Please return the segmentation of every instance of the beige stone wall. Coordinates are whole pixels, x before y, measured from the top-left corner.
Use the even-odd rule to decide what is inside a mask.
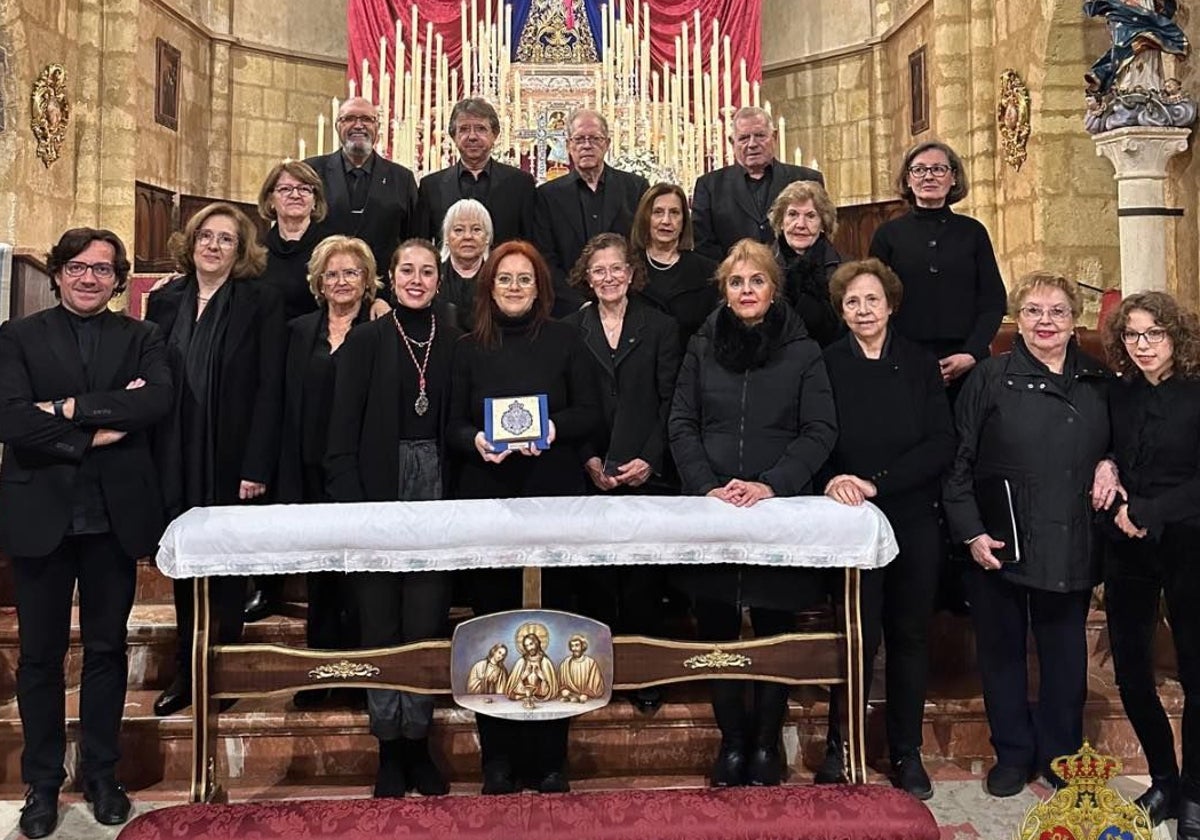
[[[328,112],[330,97],[344,94],[345,3],[281,4],[264,0],[107,0],[103,4],[82,0],[11,0],[0,3],[0,46],[7,51],[9,73],[3,84],[6,130],[0,134],[0,240],[43,251],[66,227],[84,224],[110,227],[132,244],[134,182],[140,180],[177,192],[252,200],[269,165],[285,155],[296,156],[298,136],[307,131],[310,153],[315,153],[316,114]],[[29,93],[34,78],[48,63],[66,66],[72,113],[61,159],[46,170],[36,156],[29,124]],[[155,38],[163,38],[181,51],[180,110],[177,132],[154,122]],[[309,31],[294,48],[287,40]]]
[[[762,34],[762,54],[763,68],[769,70],[775,64],[788,62],[799,56],[813,56],[862,44],[869,40],[874,31],[873,0],[807,0],[801,5],[792,0],[762,0],[762,16],[764,23]]]
[[[331,96],[345,97],[345,65],[282,57],[234,49],[231,58],[232,135],[229,195],[236,200],[251,201],[256,197],[263,177],[272,166],[285,156],[299,157],[298,140],[304,138],[309,156],[317,153],[316,125],[319,114],[325,114],[328,135]],[[326,136],[326,153],[331,150]]]

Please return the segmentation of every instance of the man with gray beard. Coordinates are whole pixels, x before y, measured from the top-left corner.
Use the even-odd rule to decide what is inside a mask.
[[[336,126],[341,148],[329,154],[305,160],[322,177],[329,211],[323,224],[327,234],[342,234],[363,239],[371,248],[378,266],[387,266],[397,245],[408,238],[423,234],[417,214],[417,187],[413,174],[408,168],[380,156],[374,150],[380,126],[376,107],[367,99],[354,96],[340,105]]]

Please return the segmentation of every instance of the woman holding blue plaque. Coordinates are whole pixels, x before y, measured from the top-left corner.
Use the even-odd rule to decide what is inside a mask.
[[[837,434],[834,400],[819,346],[809,337],[802,319],[780,298],[783,274],[769,247],[745,238],[734,245],[715,274],[723,302],[689,343],[675,391],[669,422],[670,445],[686,494],[709,496],[736,507],[747,507],[773,497],[812,494],[814,478],[831,453]],[[691,592],[699,639],[715,642],[739,638],[743,605],[749,607],[752,627],[758,638],[794,631],[796,611],[821,603],[827,589],[823,570],[716,565],[688,568],[680,584]],[[745,716],[745,681],[712,680],[712,705],[723,738],[711,778],[713,786],[779,785],[784,767],[779,742],[787,712],[788,686],[756,680],[750,722]]]
[[[591,438],[601,417],[595,381],[577,328],[550,319],[554,296],[549,270],[537,250],[528,242],[513,239],[494,250],[477,277],[473,330],[455,346],[446,443],[457,455],[456,485],[458,498],[509,498],[582,495],[586,489],[580,448]],[[478,720],[486,795],[515,792],[520,780],[544,793],[569,790],[565,769],[568,720],[533,723],[479,716]],[[476,573],[474,606],[477,615],[518,606],[519,577],[507,571]],[[540,427],[537,440],[518,440],[522,426]],[[502,400],[497,412],[491,412],[492,400]],[[485,414],[499,415],[498,422],[490,422]]]
[[[411,239],[399,245],[389,265],[395,307],[388,315],[351,330],[337,355],[333,400],[324,468],[327,494],[337,502],[434,500],[443,497],[444,442],[452,351],[460,332],[434,302],[439,283],[439,256],[429,240]],[[451,574],[440,570],[402,573],[359,572],[348,575],[359,613],[362,646],[384,647],[445,636],[450,603]],[[434,708],[432,696],[385,689],[367,689],[370,729],[379,741],[379,771],[374,792],[376,797],[401,797],[413,787],[423,795],[445,794],[449,788],[429,754],[428,735]]]

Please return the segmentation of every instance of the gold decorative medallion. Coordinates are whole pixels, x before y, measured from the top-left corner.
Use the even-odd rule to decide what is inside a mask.
[[[1027,145],[1030,135],[1030,91],[1015,70],[1007,69],[1000,75],[1001,83],[997,114],[997,122],[1005,161],[1016,170],[1020,169],[1027,157]]]
[[[694,669],[712,669],[743,668],[748,667],[753,663],[751,658],[742,654],[730,653],[717,648],[706,654],[694,656],[685,660],[683,664],[685,668]]]
[[[66,86],[66,70],[61,64],[47,65],[34,83],[32,91],[31,129],[37,143],[36,153],[47,168],[59,158],[61,146],[65,140],[70,111]]]
[[[1027,812],[1017,834],[1018,840],[1150,840],[1153,831],[1146,811],[1127,800],[1109,786],[1109,780],[1120,773],[1121,764],[1115,757],[1098,754],[1085,739],[1079,752],[1073,755],[1057,757],[1051,764],[1053,771],[1066,783],[1066,787],[1055,792],[1047,801],[1036,804]]]
[[[379,668],[368,663],[353,663],[346,660],[342,660],[338,662],[320,665],[308,671],[308,676],[314,680],[335,679],[368,678],[378,676],[381,672]]]

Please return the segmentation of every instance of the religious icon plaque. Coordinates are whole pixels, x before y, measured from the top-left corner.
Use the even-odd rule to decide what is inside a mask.
[[[487,398],[484,402],[485,438],[497,453],[512,449],[526,449],[535,445],[540,451],[549,448],[549,421],[546,394]]]

